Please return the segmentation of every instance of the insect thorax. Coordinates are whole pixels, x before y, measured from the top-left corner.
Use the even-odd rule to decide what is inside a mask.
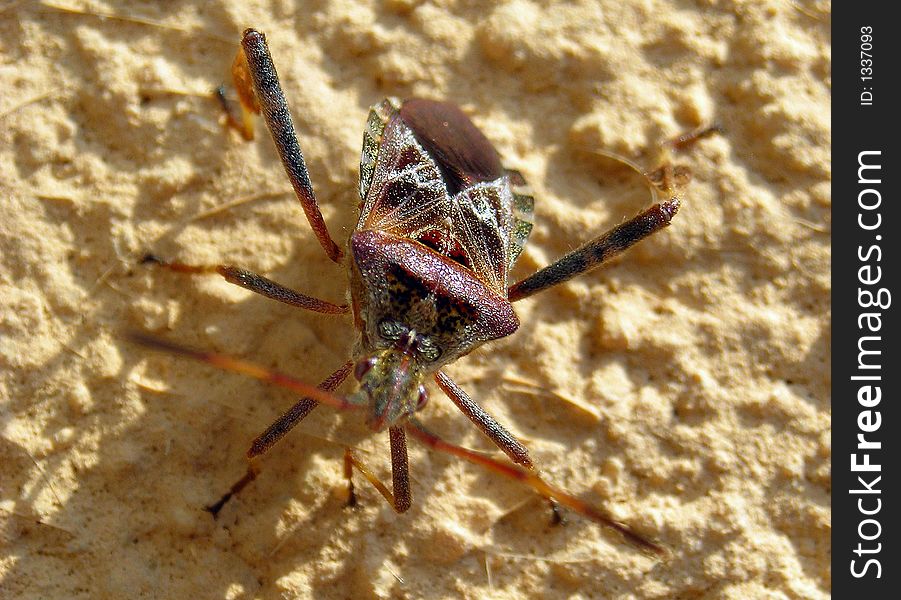
[[[432,371],[467,354],[484,342],[509,335],[517,329],[519,322],[509,302],[457,263],[421,244],[394,235],[372,230],[355,231],[351,238],[352,269],[351,284],[354,315],[361,334],[359,353],[368,354],[376,350],[397,346],[402,337],[415,334],[414,357],[424,370]]]

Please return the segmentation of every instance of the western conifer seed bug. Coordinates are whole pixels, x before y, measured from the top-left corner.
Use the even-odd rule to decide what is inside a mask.
[[[257,477],[253,459],[267,451],[321,403],[340,409],[365,411],[367,424],[374,432],[389,431],[393,490],[379,481],[348,448],[345,452],[344,468],[350,490],[349,505],[355,502],[351,474],[356,467],[400,514],[411,506],[406,440],[408,433],[429,447],[444,451],[526,484],[550,501],[556,517],[558,503],[618,533],[639,549],[658,556],[665,554],[664,548],[590,504],[547,483],[536,470],[527,448],[452,381],[441,369],[485,343],[514,333],[520,324],[511,304],[597,267],[635,243],[667,226],[680,206],[675,190],[688,180],[687,170],[664,166],[648,176],[668,197],[521,281],[508,285],[509,272],[532,231],[533,200],[520,173],[504,168],[494,147],[461,110],[451,103],[421,99],[397,100],[389,98],[372,107],[364,130],[359,185],[359,220],[344,249],[333,240],[320,213],[282,89],[263,34],[251,29],[245,30],[232,70],[244,117],[229,119],[248,138],[253,138],[253,113],[262,113],[289,179],[318,240],[331,260],[347,267],[350,281],[350,305],[338,304],[305,295],[244,269],[225,265],[190,265],[146,255],[144,261],[183,274],[217,273],[233,284],[287,304],[325,314],[352,314],[356,335],[352,357],[316,387],[274,370],[221,354],[197,351],[143,334],[132,334],[133,342],[245,374],[300,393],[303,397],[254,440],[247,455],[251,462],[245,475],[208,510],[215,516],[227,501]],[[458,408],[516,464],[509,464],[445,441],[421,426],[415,415],[427,402],[426,381],[431,378]],[[345,396],[332,392],[353,372],[359,389]]]

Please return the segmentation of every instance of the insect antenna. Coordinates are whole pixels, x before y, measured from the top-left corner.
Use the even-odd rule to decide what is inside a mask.
[[[331,406],[339,410],[361,408],[361,406],[350,402],[345,398],[276,370],[248,361],[220,353],[200,351],[143,333],[129,332],[125,337],[134,343],[159,351],[181,356],[214,366],[223,370],[242,374],[295,392],[323,404]]]
[[[428,430],[416,419],[409,418],[404,428],[414,437],[429,447],[464,459],[508,478],[519,481],[527,485],[543,496],[554,499],[559,503],[603,526],[616,531],[628,542],[647,554],[664,559],[669,553],[666,548],[646,538],[627,525],[615,520],[593,505],[561,490],[545,481],[533,471],[527,470],[512,464],[505,463],[468,449],[448,442]]]

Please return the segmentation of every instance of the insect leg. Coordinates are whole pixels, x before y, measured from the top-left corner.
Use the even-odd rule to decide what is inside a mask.
[[[255,134],[254,115],[261,113],[261,108],[253,89],[253,82],[243,47],[240,44],[231,67],[232,80],[239,97],[241,112],[240,118],[235,113],[232,106],[227,97],[225,84],[218,86],[214,94],[226,116],[228,126],[233,128],[239,132],[246,141],[254,140]]]
[[[255,273],[234,266],[224,265],[192,265],[176,262],[167,262],[151,254],[147,254],[141,259],[142,264],[151,263],[178,273],[189,274],[208,274],[217,273],[230,283],[237,285],[256,293],[287,304],[315,312],[327,314],[344,314],[350,311],[347,305],[339,305],[312,297],[293,290]]]
[[[627,525],[617,521],[595,506],[572,495],[546,482],[536,472],[513,465],[504,463],[484,455],[448,442],[427,430],[416,419],[410,418],[405,426],[407,432],[429,447],[461,458],[504,476],[524,483],[543,496],[554,499],[561,504],[603,526],[616,531],[627,541],[646,553],[661,558],[667,556],[668,552],[664,547],[650,540]]]
[[[229,491],[222,495],[219,500],[212,504],[203,508],[212,515],[214,519],[217,518],[220,511],[229,500],[255,479],[259,471],[258,465],[251,461],[248,465],[247,469],[244,475],[230,487]]]
[[[722,128],[716,123],[700,127],[665,140],[659,144],[659,154],[657,160],[658,167],[652,171],[643,174],[651,184],[668,196],[678,196],[691,180],[691,173],[688,167],[672,164],[672,152],[686,150],[702,139],[716,133],[722,133]]]
[[[253,458],[266,452],[320,404],[310,397],[305,397],[300,400],[268,427],[264,432],[255,439],[247,453],[248,458]],[[347,378],[353,366],[353,361],[348,361],[317,386],[320,390],[333,391]]]
[[[644,176],[650,184],[668,196],[669,200],[652,206],[638,215],[592,240],[548,266],[508,288],[508,300],[514,302],[564,282],[576,276],[596,268],[643,239],[669,225],[680,205],[681,192],[691,180],[691,172],[687,167],[671,164],[672,151],[684,150],[703,138],[722,131],[718,124],[710,124],[669,139],[659,144],[660,153],[657,159],[658,167],[652,171],[645,173],[636,165],[627,159],[614,154],[600,153],[629,166]],[[658,196],[654,190],[655,201]]]
[[[248,465],[246,473],[238,480],[230,488],[218,501],[206,507],[206,510],[216,517],[222,508],[232,497],[238,493],[258,475],[260,467],[253,459],[266,452],[318,406],[318,402],[308,397],[303,397],[273,423],[260,435],[254,440],[246,455],[248,459]],[[353,363],[349,361],[320,383],[317,387],[325,391],[333,391],[346,379],[351,370]]]
[[[444,392],[461,411],[465,415],[515,463],[532,470],[535,468],[527,448],[479,405],[442,371],[438,371],[435,376],[435,381]],[[561,523],[563,519],[557,503],[553,498],[548,498],[552,514],[552,523]]]
[[[331,237],[318,206],[301,149],[299,145],[286,99],[282,90],[264,35],[254,29],[246,29],[243,35],[240,49],[232,67],[232,74],[246,115],[247,111],[262,113],[291,184],[316,236],[329,258],[335,262],[340,262],[343,253]]]
[[[404,513],[411,507],[412,497],[409,482],[409,469],[405,430],[399,426],[389,427],[389,433],[391,454],[393,487],[395,496],[394,509],[397,513]]]
[[[383,483],[360,461],[349,447],[345,447],[344,460],[344,474],[348,482],[348,506],[355,506],[357,502],[352,479],[353,468],[357,469],[368,480],[393,508],[398,513],[406,512],[410,508],[412,500],[409,482],[409,472],[405,433],[403,427],[389,427],[392,463],[392,480],[393,492]]]
[[[467,417],[514,462],[527,468],[533,468],[533,463],[527,448],[480,406],[474,401],[454,382],[442,371],[438,371],[435,376],[436,383],[460,410]]]
[[[723,129],[718,123],[711,123],[681,134],[668,139],[660,144],[663,147],[667,147],[676,150],[682,150],[687,148],[695,143],[699,140],[717,133],[723,133]]]
[[[514,302],[564,282],[576,276],[596,268],[648,236],[668,226],[681,205],[677,196],[669,200],[652,206],[635,217],[615,227],[544,268],[508,288],[508,300]]]
[[[225,84],[217,87],[214,93],[215,97],[226,117],[227,126],[232,128],[239,132],[246,142],[255,139],[253,118],[254,112],[246,107],[242,101],[241,106],[240,118],[233,109],[233,106],[227,97]],[[239,49],[238,55],[235,60],[237,62],[240,57],[243,60],[242,50]]]

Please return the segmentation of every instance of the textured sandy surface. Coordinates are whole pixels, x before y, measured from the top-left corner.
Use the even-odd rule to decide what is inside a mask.
[[[0,563],[2,598],[564,598],[820,598],[830,596],[829,15],[827,2],[689,2],[573,3],[244,1],[68,4],[72,12],[28,0],[0,5]],[[326,220],[342,241],[353,224],[361,131],[370,104],[386,95],[444,97],[462,104],[510,163],[523,170],[536,192],[537,227],[515,273],[520,277],[640,209],[650,200],[639,178],[598,153],[611,150],[647,164],[655,141],[714,119],[727,129],[679,158],[696,176],[674,225],[609,267],[516,306],[523,328],[448,369],[461,385],[527,443],[550,481],[599,504],[668,545],[673,556],[663,563],[648,558],[576,515],[563,527],[549,527],[547,509],[530,491],[466,463],[413,446],[414,508],[400,517],[360,482],[360,509],[343,509],[342,443],[353,444],[382,477],[389,476],[386,436],[370,436],[358,417],[320,408],[264,460],[264,473],[214,521],[202,509],[242,473],[248,442],[293,401],[290,393],[130,346],[117,335],[129,327],[248,357],[316,382],[343,361],[351,339],[350,321],[295,311],[211,278],[186,279],[135,265],[145,250],[186,261],[236,263],[326,299],[344,298],[345,272],[327,261],[291,195],[267,135],[247,144],[223,127],[209,91],[226,78],[240,32],[249,25],[268,33]],[[423,420],[451,440],[488,452],[492,445],[435,390]],[[139,16],[143,23],[78,13]]]

